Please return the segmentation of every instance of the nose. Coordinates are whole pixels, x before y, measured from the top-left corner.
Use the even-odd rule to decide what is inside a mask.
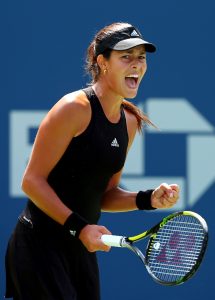
[[[139,70],[146,71],[147,67],[146,61],[143,62],[141,61],[137,58],[138,59],[133,59],[133,61],[131,63],[131,68],[136,71]]]
[[[132,67],[132,68],[136,70],[137,68],[137,64],[133,64]]]
[[[141,68],[143,64],[142,61],[139,61],[141,60],[137,57],[133,58],[133,59],[131,63],[131,65],[132,69],[136,69],[135,70],[139,67]]]
[[[137,69],[138,65],[138,59],[133,59],[132,63],[132,67],[133,69]]]

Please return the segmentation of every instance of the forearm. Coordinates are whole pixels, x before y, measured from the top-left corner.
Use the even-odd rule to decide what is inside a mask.
[[[136,201],[136,197],[137,193],[124,190],[119,187],[114,187],[104,193],[101,204],[102,211],[109,212],[123,212],[137,210]]]
[[[54,191],[48,183],[45,178],[39,177],[34,177],[30,176],[24,178],[22,184],[22,188],[25,193],[33,203],[45,213],[53,219],[62,225],[63,225],[65,221],[71,213],[71,210],[62,202]]]
[[[80,239],[80,240],[89,252],[94,252],[100,250],[105,251],[109,251],[110,247],[107,246],[101,241],[100,236],[103,234],[111,234],[109,230],[103,226],[95,225],[89,225],[88,222],[76,213],[74,213],[66,206],[63,203],[45,179],[46,178],[37,177],[37,178],[25,179],[22,185],[23,190],[34,203],[39,208],[48,215],[63,226],[63,228],[66,232],[70,232],[72,236]]]

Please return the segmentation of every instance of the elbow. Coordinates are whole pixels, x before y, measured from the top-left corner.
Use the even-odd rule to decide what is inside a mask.
[[[22,191],[28,196],[30,197],[31,195],[35,193],[35,191],[39,189],[40,187],[44,186],[44,183],[47,183],[47,178],[45,178],[39,175],[33,174],[29,172],[26,172],[23,177],[22,179],[21,186]]]
[[[24,174],[21,184],[21,188],[24,193],[28,196],[30,196],[34,190],[36,186],[38,186],[40,181],[38,177],[32,174],[27,173],[25,174]]]
[[[28,190],[29,191],[32,184],[32,181],[31,176],[30,176],[26,174],[25,174],[22,179],[21,186],[22,191],[26,194],[28,194]]]

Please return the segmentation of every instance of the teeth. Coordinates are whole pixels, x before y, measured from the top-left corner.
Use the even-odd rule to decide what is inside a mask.
[[[140,77],[136,74],[132,74],[125,77],[137,78]]]

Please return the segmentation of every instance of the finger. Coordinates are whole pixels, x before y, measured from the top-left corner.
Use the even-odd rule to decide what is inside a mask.
[[[169,191],[168,198],[169,199],[173,198],[174,196],[174,195],[173,191]]]
[[[162,183],[159,188],[160,188],[160,189],[163,193],[164,195],[164,192],[167,196],[172,198],[174,196],[173,191],[173,190],[170,185],[169,185],[166,183]]]
[[[170,204],[172,206],[176,204],[179,198],[178,195],[174,195],[174,197],[173,198],[169,198],[168,201]]]
[[[163,208],[168,208],[172,207],[175,203],[175,201],[171,201],[167,199],[164,199],[162,203],[163,203],[162,209]]]
[[[101,244],[103,244],[99,250],[101,251],[108,252],[111,250],[111,247],[106,245],[103,243]]]
[[[111,248],[110,246],[105,246],[104,250],[101,251],[108,252],[112,249]]]
[[[173,191],[174,197],[175,198],[177,198],[178,200],[179,196],[179,192],[177,191]]]
[[[99,226],[99,232],[103,234],[113,234],[104,226]]]
[[[179,199],[179,195],[178,192],[173,191],[172,195],[168,197],[166,197],[169,202],[174,203]]]
[[[171,189],[174,191],[175,191],[179,192],[180,190],[179,185],[175,184],[170,184]]]
[[[102,242],[101,237],[104,234],[111,234],[109,235],[113,234],[104,226],[99,226],[99,230],[100,234],[99,239],[99,246],[100,248],[98,250],[107,252],[110,251],[111,247],[106,245]]]
[[[106,252],[110,251],[111,247],[104,244],[102,240],[101,241],[101,237],[100,236],[99,243],[99,250],[101,251],[105,251]]]

